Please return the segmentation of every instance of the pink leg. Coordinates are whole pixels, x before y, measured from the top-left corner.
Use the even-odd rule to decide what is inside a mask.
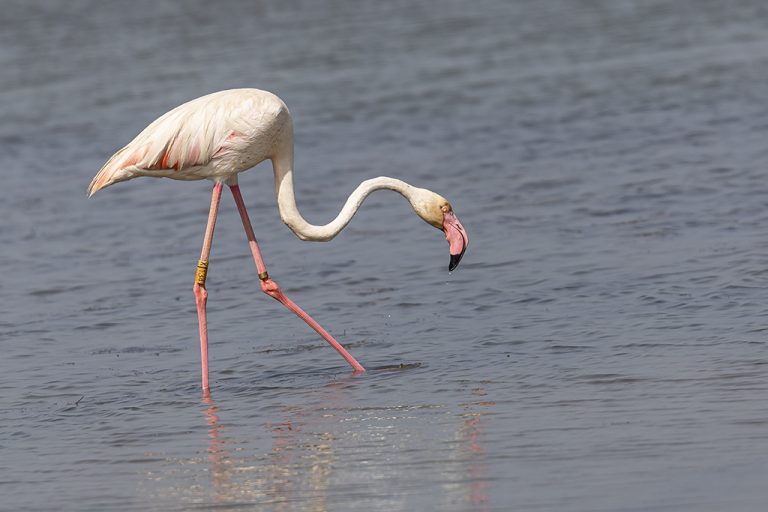
[[[348,352],[321,326],[282,292],[276,282],[269,277],[248,215],[243,200],[238,184],[230,187],[239,211],[246,233],[256,266],[259,273],[260,284],[263,292],[279,301],[303,320],[319,334],[353,367],[356,372],[365,372],[364,367]]]
[[[202,385],[204,393],[208,393],[209,389],[208,370],[208,337],[206,307],[208,295],[205,285],[208,263],[219,204],[223,187],[222,183],[216,183],[213,187],[210,209],[200,259],[198,263],[193,291],[195,295],[199,324],[202,374]]]

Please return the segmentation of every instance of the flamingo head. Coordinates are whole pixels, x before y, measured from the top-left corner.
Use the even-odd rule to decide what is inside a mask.
[[[438,194],[425,189],[415,189],[409,198],[414,211],[426,222],[443,231],[448,242],[450,255],[449,272],[457,267],[465,252],[468,245],[468,236],[463,226],[453,211],[451,204],[444,198]]]

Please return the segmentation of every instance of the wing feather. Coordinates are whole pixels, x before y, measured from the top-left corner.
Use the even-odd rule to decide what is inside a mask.
[[[267,104],[285,106],[274,95],[253,89],[241,89],[218,92],[192,100],[173,109],[151,123],[127,145],[112,156],[93,179],[88,191],[89,196],[105,186],[140,175],[171,176],[175,173],[192,167],[208,165],[212,160],[232,151],[245,150],[251,137],[260,130],[260,124],[265,121],[264,115],[271,111]]]

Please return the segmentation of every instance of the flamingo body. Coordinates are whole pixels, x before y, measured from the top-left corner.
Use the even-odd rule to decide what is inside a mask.
[[[211,179],[215,181],[223,181],[274,156],[276,148],[285,143],[284,139],[292,134],[290,115],[286,106],[277,96],[269,92],[256,89],[236,89],[216,92],[190,101],[175,108],[151,123],[127,145],[112,156],[95,177],[88,191],[89,195],[111,184],[141,176],[165,177],[180,180]]]

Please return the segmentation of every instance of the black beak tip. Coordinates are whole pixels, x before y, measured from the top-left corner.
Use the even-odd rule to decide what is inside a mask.
[[[450,254],[449,272],[454,270],[459,264],[464,254],[464,250],[459,254]]]

